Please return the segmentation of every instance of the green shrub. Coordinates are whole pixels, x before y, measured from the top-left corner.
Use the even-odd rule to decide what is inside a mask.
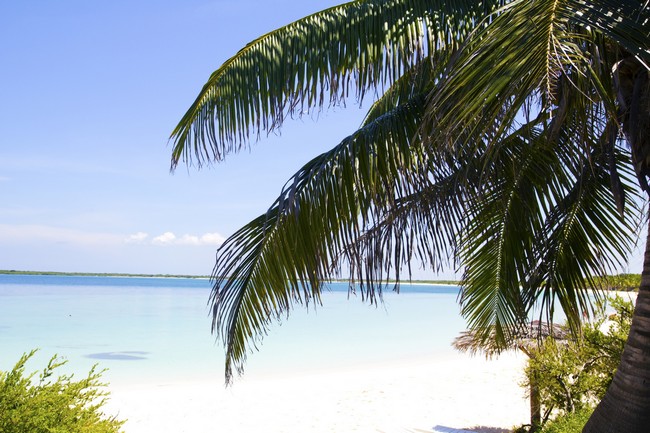
[[[66,363],[55,356],[51,360],[35,381],[36,372],[25,377],[25,364],[35,354],[35,350],[22,356],[11,371],[0,373],[0,433],[118,433],[124,421],[119,421],[114,417],[107,417],[101,412],[109,393],[102,389],[107,386],[99,380],[102,372],[93,367],[85,378],[75,382],[72,375],[62,375],[53,380],[55,370]]]
[[[526,381],[523,385],[530,388],[531,383],[536,384],[542,411],[541,422],[543,424],[554,416],[559,419],[571,414],[590,411],[603,396],[612,380],[621,358],[622,353],[630,328],[633,311],[632,303],[618,297],[608,300],[616,313],[606,317],[603,307],[596,321],[584,325],[583,334],[578,338],[563,341],[559,341],[549,337],[537,348],[530,351],[526,372]],[[560,432],[575,430],[556,430]]]
[[[555,419],[547,423],[539,433],[580,433],[587,422],[593,411],[593,408],[584,408],[575,412],[566,414],[558,417]]]

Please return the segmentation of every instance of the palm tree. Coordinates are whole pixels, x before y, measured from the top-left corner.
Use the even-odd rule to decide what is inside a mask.
[[[351,288],[375,303],[390,280],[408,278],[413,263],[437,270],[449,265],[463,267],[461,310],[477,337],[505,348],[528,321],[534,305],[547,320],[559,303],[575,332],[591,304],[586,290],[592,276],[603,275],[623,263],[635,240],[634,231],[641,216],[641,191],[649,192],[647,180],[650,159],[648,83],[650,11],[644,2],[632,0],[553,0],[475,1],[357,0],[316,13],[254,40],[214,72],[173,133],[172,169],[181,161],[199,166],[218,161],[249,145],[251,136],[280,127],[286,118],[380,93],[359,129],[305,165],[288,181],[271,208],[229,237],[217,252],[212,295],[213,329],[226,343],[226,379],[242,372],[248,349],[264,335],[270,325],[296,305],[319,301],[324,282],[349,270]],[[648,249],[632,330],[615,380],[584,431],[644,432],[650,416],[650,372],[650,253]]]

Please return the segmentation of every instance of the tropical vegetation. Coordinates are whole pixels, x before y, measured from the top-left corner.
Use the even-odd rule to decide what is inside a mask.
[[[618,367],[631,325],[633,303],[617,296],[610,301],[615,313],[607,314],[603,308],[598,314],[597,320],[585,324],[582,334],[561,340],[550,336],[545,338],[540,345],[535,345],[531,347],[526,369],[526,380],[522,385],[530,388],[532,383],[539,394],[540,424],[545,424],[548,420],[588,409],[589,413],[605,394]]]
[[[641,274],[632,274],[622,273],[624,274],[611,275],[593,278],[593,283],[595,284],[595,288],[599,290],[620,291],[637,291],[641,282]]]
[[[113,416],[106,416],[102,411],[109,393],[103,389],[106,385],[101,382],[101,373],[94,366],[86,377],[75,381],[72,375],[57,375],[60,367],[66,363],[56,356],[52,357],[47,365],[36,378],[36,372],[25,375],[26,362],[36,353],[33,351],[22,356],[10,371],[0,373],[0,431],[4,433],[51,433],[55,432],[76,433],[119,433],[124,422],[118,420]]]
[[[503,0],[479,1],[357,0],[316,13],[253,40],[214,72],[173,132],[172,168],[182,162],[202,167],[247,147],[262,132],[279,128],[287,118],[377,96],[359,128],[328,151],[308,162],[288,181],[271,207],[228,238],[218,250],[212,295],[213,329],[226,343],[226,380],[242,370],[248,352],[275,321],[296,305],[317,302],[328,279],[349,273],[351,289],[375,303],[391,278],[405,280],[414,265],[436,270],[452,266],[462,271],[460,306],[469,326],[485,341],[491,339],[503,348],[528,324],[534,305],[542,319],[551,319],[556,305],[564,311],[571,331],[579,332],[581,317],[593,310],[587,288],[595,286],[593,279],[621,268],[638,237],[648,185],[650,150],[647,128],[650,123],[648,68],[650,64],[650,8],[639,0]],[[612,431],[642,432],[650,422],[650,381],[639,380],[650,373],[650,282],[643,278],[629,339],[613,382],[584,430],[589,432]],[[650,258],[644,265],[645,274],[650,274]]]
[[[539,433],[575,433],[582,430],[594,410],[590,408],[584,408],[572,413],[566,414],[559,417],[548,423]]]
[[[531,415],[529,424],[516,429],[517,432],[537,432],[551,420],[585,409],[591,409],[602,398],[610,384],[618,367],[630,329],[634,307],[633,302],[616,295],[596,303],[597,309],[594,318],[583,322],[581,334],[571,334],[564,325],[534,321],[509,343],[509,349],[523,352],[527,358],[524,386],[527,390],[530,401]],[[478,338],[477,330],[468,330],[461,333],[452,344],[457,350],[475,355],[481,354],[489,358],[499,355],[501,349],[494,339],[486,342]]]

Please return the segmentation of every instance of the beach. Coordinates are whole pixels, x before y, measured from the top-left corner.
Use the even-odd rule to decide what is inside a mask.
[[[172,378],[161,378],[157,381],[113,383],[110,387],[112,395],[105,411],[128,420],[124,427],[125,433],[174,432],[180,433],[229,432],[319,433],[333,432],[451,432],[457,429],[486,433],[507,432],[512,426],[526,423],[529,418],[529,408],[525,391],[521,386],[525,356],[515,353],[505,353],[497,359],[487,360],[483,357],[459,354],[356,366],[346,369],[324,369],[287,374],[245,375],[236,379],[231,386],[225,388],[223,378],[215,376],[203,379],[176,381]]]

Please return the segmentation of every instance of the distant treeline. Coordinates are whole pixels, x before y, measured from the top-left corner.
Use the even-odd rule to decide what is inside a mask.
[[[25,275],[41,275],[64,276],[86,276],[109,277],[127,277],[160,278],[210,278],[209,276],[191,275],[160,274],[142,274],[120,273],[101,273],[79,272],[65,272],[43,271],[30,271],[8,270],[0,270],[0,274]]]
[[[617,275],[594,278],[595,287],[603,290],[624,291],[636,291],[639,289],[641,280],[641,274],[619,274]]]

